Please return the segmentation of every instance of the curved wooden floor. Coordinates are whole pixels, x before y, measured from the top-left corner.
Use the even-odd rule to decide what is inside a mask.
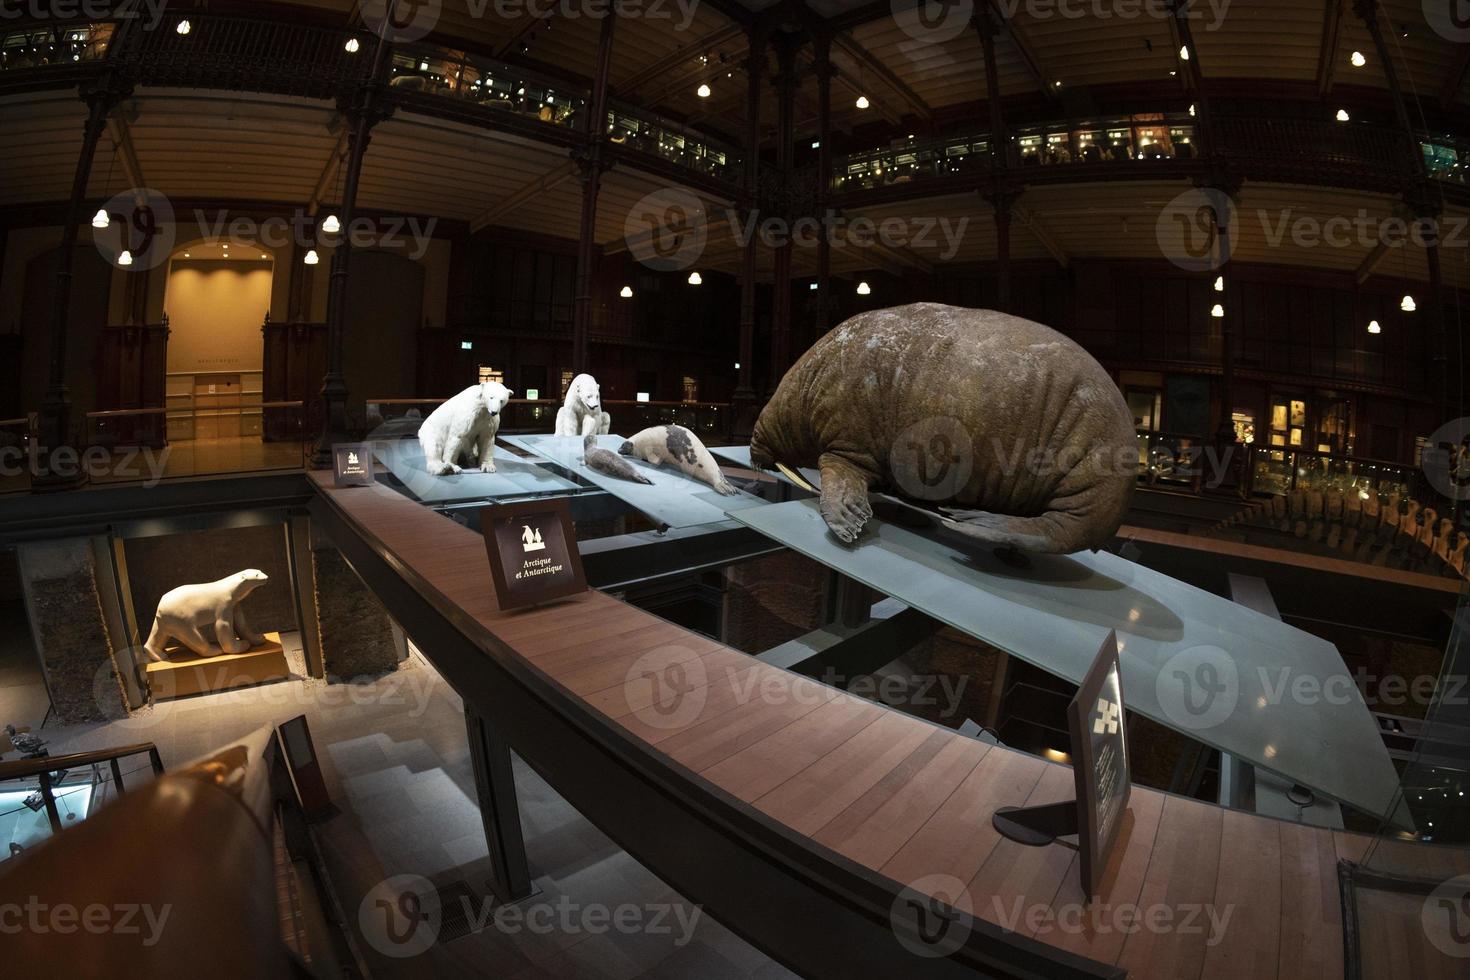
[[[1337,860],[1360,860],[1371,839],[1228,810],[1135,786],[1126,823],[1098,899],[1099,919],[1082,916],[1076,851],[1059,843],[1034,849],[998,837],[989,821],[996,807],[1057,802],[1073,795],[1071,770],[1027,754],[982,743],[769,665],[598,592],[549,607],[502,615],[494,606],[487,558],[481,536],[381,486],[335,491],[320,473],[312,476],[330,506],[382,545],[397,565],[421,578],[572,699],[578,699],[667,760],[676,779],[692,772],[785,830],[807,840],[818,857],[833,852],[905,887],[932,876],[964,882],[973,915],[1063,950],[1126,969],[1129,976],[1161,979],[1343,977],[1343,946]],[[684,670],[685,694],[656,704],[653,683],[639,683],[643,666],[659,671],[676,664]],[[1125,928],[1133,906],[1171,917],[1177,928]],[[1223,930],[1211,930],[1207,909],[1229,917]]]

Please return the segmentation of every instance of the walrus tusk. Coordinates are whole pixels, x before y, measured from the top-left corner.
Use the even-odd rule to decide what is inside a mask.
[[[812,493],[818,493],[820,492],[799,474],[780,462],[775,463],[778,470],[792,482],[801,488]]]

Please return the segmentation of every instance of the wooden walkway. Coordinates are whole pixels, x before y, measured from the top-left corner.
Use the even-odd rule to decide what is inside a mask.
[[[1147,978],[1340,978],[1344,963],[1337,861],[1360,858],[1368,839],[1237,812],[1135,786],[1128,817],[1096,903],[1084,913],[1076,851],[1059,843],[1037,849],[999,838],[989,818],[996,807],[1057,802],[1073,795],[1071,770],[1027,754],[982,743],[780,669],[595,591],[554,606],[505,614],[497,612],[483,539],[475,533],[383,487],[330,490],[328,475],[312,474],[322,494],[343,516],[544,676],[671,760],[786,828],[901,884],[943,893],[946,882],[963,882],[972,914],[1044,942]],[[1168,927],[1139,927],[1138,914]]]

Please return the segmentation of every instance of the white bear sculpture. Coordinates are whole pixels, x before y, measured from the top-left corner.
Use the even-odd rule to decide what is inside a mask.
[[[555,424],[555,435],[584,437],[589,434],[600,435],[608,434],[610,430],[610,414],[601,410],[600,387],[594,378],[587,374],[579,374],[573,379],[568,387],[564,404],[558,411]]]
[[[169,591],[160,600],[145,648],[151,662],[166,660],[165,647],[170,639],[177,639],[199,657],[220,653],[240,653],[265,642],[265,637],[250,627],[240,606],[241,600],[268,581],[268,576],[258,569],[246,569],[215,582],[183,585]],[[211,645],[201,629],[213,626],[218,649]]]
[[[436,475],[456,474],[467,468],[494,473],[493,444],[500,425],[500,414],[514,392],[498,382],[484,382],[465,389],[436,408],[420,426],[418,436],[429,472]],[[465,467],[461,466],[460,459],[465,459]]]

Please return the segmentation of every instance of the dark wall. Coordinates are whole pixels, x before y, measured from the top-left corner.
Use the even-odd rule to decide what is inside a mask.
[[[75,250],[69,312],[66,371],[76,423],[80,428],[82,413],[95,410],[100,336],[108,318],[108,300],[113,267],[93,248],[80,244]],[[23,361],[21,407],[22,412],[38,411],[49,378],[51,309],[59,249],[51,249],[32,258],[26,265],[21,308],[22,357]]]
[[[247,568],[256,568],[268,574],[270,581],[249,596],[243,605],[254,627],[262,631],[291,630],[297,627],[284,525],[267,525],[253,527],[231,528],[129,539],[125,543],[125,555],[135,614],[145,638],[162,595],[179,585],[212,582]]]
[[[344,371],[348,388],[359,415],[365,398],[388,397],[411,397],[415,396],[417,335],[421,325],[425,276],[423,267],[401,255],[376,250],[355,250],[352,254],[345,322]]]

